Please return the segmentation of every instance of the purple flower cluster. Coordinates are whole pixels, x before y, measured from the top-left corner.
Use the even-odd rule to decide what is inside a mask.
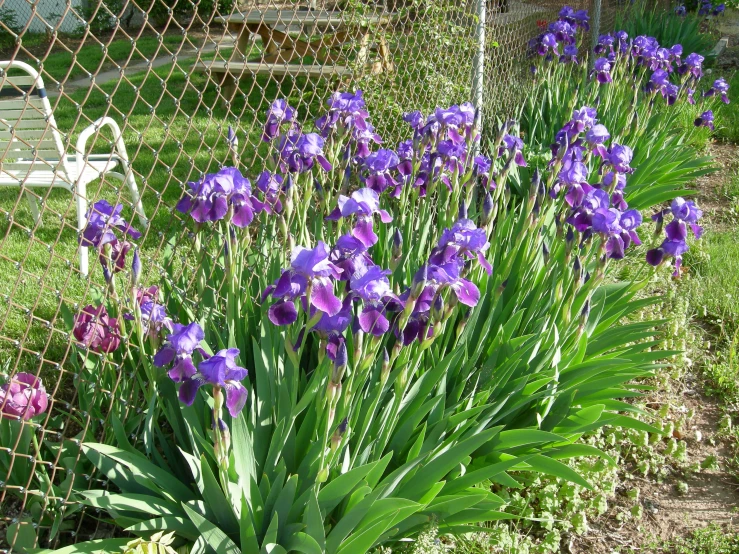
[[[182,213],[188,213],[197,223],[214,222],[224,219],[236,226],[242,228],[247,226],[253,221],[255,214],[264,209],[264,204],[253,195],[250,181],[241,174],[239,170],[233,167],[226,167],[215,173],[207,174],[199,182],[188,182],[189,192],[176,204],[176,210]]]
[[[196,322],[187,325],[174,324],[172,332],[167,336],[167,341],[154,357],[154,365],[158,367],[169,367],[168,374],[173,381],[180,383],[179,398],[185,404],[192,405],[199,389],[208,383],[219,391],[225,391],[225,404],[233,418],[242,411],[247,399],[247,390],[241,382],[247,377],[247,370],[236,365],[236,358],[239,354],[239,350],[234,348],[222,350],[210,357],[200,345],[204,338],[204,331]],[[191,357],[196,351],[202,359],[196,368]]]
[[[725,12],[725,3],[721,3],[716,5],[715,6],[712,0],[701,0],[701,3],[698,9],[698,16],[704,16],[709,15],[718,16]]]
[[[126,255],[132,247],[131,243],[123,237],[137,239],[141,237],[141,233],[135,229],[121,216],[123,205],[119,204],[114,206],[104,200],[100,200],[91,207],[86,214],[87,223],[79,239],[80,246],[93,247],[98,251],[100,260],[106,279],[110,280],[110,269],[115,273],[121,271],[125,268]],[[119,232],[123,236],[119,238],[115,231]]]
[[[689,226],[696,239],[700,239],[703,229],[697,222],[702,216],[702,212],[693,201],[687,201],[679,196],[671,202],[671,206],[653,215],[651,219],[657,223],[657,233],[659,234],[664,227],[666,237],[659,247],[648,251],[646,257],[648,264],[655,266],[660,265],[666,258],[673,257],[675,260],[673,277],[679,277],[683,254],[688,251],[689,247],[687,240]],[[672,221],[664,226],[664,217],[672,213]]]
[[[566,221],[582,234],[583,241],[596,234],[602,237],[607,256],[616,259],[623,258],[626,249],[632,244],[641,245],[636,229],[642,224],[641,214],[636,210],[629,210],[624,198],[626,175],[634,170],[629,166],[634,154],[628,146],[613,143],[608,147],[604,144],[611,138],[608,130],[596,120],[596,110],[587,106],[573,112],[573,117],[558,134],[553,149],[552,165],[560,164],[560,170],[550,195],[556,198],[562,189],[566,190],[564,199],[571,209]],[[605,173],[601,182],[596,184],[587,183],[589,173],[587,162],[592,156],[601,158],[600,171]]]
[[[655,93],[659,92],[669,105],[674,104],[682,94],[690,103],[695,103],[694,96],[696,85],[703,76],[704,57],[695,52],[683,57],[683,47],[679,44],[668,47],[663,46],[653,37],[641,35],[630,39],[626,32],[620,31],[599,36],[594,52],[597,56],[590,76],[602,85],[613,82],[615,69],[625,63],[628,67],[626,74],[633,77],[618,76],[619,79],[627,78],[640,79],[643,72],[637,70],[640,66],[648,70],[649,78],[645,88],[648,92]],[[553,22],[545,32],[530,41],[530,53],[547,61],[554,61],[556,57],[560,64],[576,61],[576,48],[572,49],[577,42],[577,29],[584,27],[573,20],[572,8],[564,8],[558,21]],[[728,104],[728,83],[719,78],[703,97],[719,96]],[[706,13],[721,13],[724,9],[723,4],[714,7],[709,0],[704,0]],[[677,13],[684,13],[684,7]]]
[[[10,381],[0,386],[0,418],[28,420],[45,412],[48,407],[48,395],[42,381],[31,373],[20,372],[11,377]]]

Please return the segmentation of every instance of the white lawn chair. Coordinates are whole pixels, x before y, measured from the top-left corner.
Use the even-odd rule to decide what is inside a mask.
[[[66,189],[76,197],[77,223],[78,232],[82,232],[86,224],[85,216],[88,204],[86,185],[104,175],[114,177],[127,184],[133,205],[142,225],[146,227],[147,223],[134,176],[131,169],[122,135],[118,124],[110,117],[100,118],[80,133],[74,153],[67,154],[45,90],[43,81],[36,70],[26,63],[15,61],[0,61],[0,186],[39,187],[57,187]],[[86,152],[87,141],[94,134],[99,132],[105,125],[111,128],[115,142],[114,151],[109,154],[90,154]],[[40,215],[34,194],[27,190],[26,194],[34,220],[38,225]],[[88,275],[88,256],[87,247],[80,247],[80,270],[83,276]],[[23,75],[7,75],[10,69],[22,70]],[[121,172],[111,171],[119,165],[123,168]]]

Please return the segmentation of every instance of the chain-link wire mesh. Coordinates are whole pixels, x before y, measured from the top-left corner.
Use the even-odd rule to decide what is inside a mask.
[[[17,545],[57,546],[109,535],[114,531],[76,501],[73,491],[106,485],[80,450],[80,442],[112,439],[111,413],[125,423],[127,415],[144,411],[128,376],[108,361],[99,374],[90,373],[76,341],[69,330],[72,314],[108,293],[94,252],[89,253],[89,276],[77,244],[87,206],[100,199],[123,204],[129,215],[138,207],[146,282],[155,280],[166,260],[183,272],[195,262],[191,238],[174,206],[181,197],[184,183],[231,162],[226,141],[229,125],[236,131],[241,169],[253,179],[261,170],[267,150],[261,138],[267,108],[276,99],[284,96],[306,122],[317,116],[331,91],[362,88],[378,134],[390,148],[407,134],[401,115],[412,110],[426,111],[470,99],[473,59],[476,48],[476,0],[419,0],[279,2],[237,2],[229,0],[0,0],[0,297],[0,383],[10,383],[22,371],[42,380],[50,397],[47,411],[29,421],[0,418],[0,551]],[[484,82],[484,121],[510,116],[527,90],[527,41],[556,16],[563,5],[591,10],[592,0],[487,0]],[[611,29],[623,1],[602,0],[601,33]],[[220,283],[209,283],[207,294],[218,295]],[[135,439],[138,428],[125,428],[125,434]]]

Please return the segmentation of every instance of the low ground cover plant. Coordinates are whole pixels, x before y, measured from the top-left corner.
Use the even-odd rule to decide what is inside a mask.
[[[645,262],[642,278],[613,284],[605,273],[646,239],[641,211],[653,208],[668,237],[653,239],[648,259],[653,265],[674,257],[676,267],[690,240],[687,228],[700,237],[700,211],[671,180],[656,192],[631,186],[635,155],[626,140],[628,127],[603,125],[597,103],[572,103],[556,131],[550,153],[528,157],[516,121],[503,122],[490,143],[480,144],[479,114],[469,103],[404,115],[409,138],[389,150],[373,128],[361,91],[333,94],[312,129],[299,126],[296,110],[280,98],[271,105],[262,137],[270,149],[266,167],[239,168],[239,160],[186,186],[177,209],[192,225],[190,243],[171,242],[159,273],[138,254],[139,232],[126,220],[123,208],[100,201],[91,208],[81,243],[97,250],[108,291],[94,303],[66,314],[75,345],[79,403],[94,419],[73,444],[48,446],[85,459],[94,483],[72,483],[77,503],[107,512],[111,525],[167,547],[187,546],[190,552],[364,552],[418,535],[432,525],[444,534],[477,531],[484,522],[530,516],[507,494],[495,494],[491,488],[518,489],[517,472],[547,475],[586,489],[591,486],[566,460],[586,456],[614,465],[613,458],[579,438],[604,426],[661,434],[638,417],[642,411],[622,399],[641,395],[636,379],[650,375],[671,352],[658,350],[659,320],[618,323],[657,300],[637,297],[651,269]],[[16,377],[3,388],[3,432],[18,434],[47,408],[41,382]],[[129,536],[63,547],[60,552],[115,551],[131,545]],[[587,15],[564,12],[561,20],[573,30],[587,25]],[[178,262],[182,249],[196,249],[198,263],[193,267]],[[108,443],[97,442],[104,420],[114,431]],[[40,477],[23,476],[28,488],[40,488]]]

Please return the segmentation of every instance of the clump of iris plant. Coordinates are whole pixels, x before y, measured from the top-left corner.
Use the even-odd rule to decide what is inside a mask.
[[[626,78],[634,79],[634,85],[653,93],[659,93],[669,105],[674,105],[681,97],[691,104],[695,104],[695,92],[703,76],[704,57],[696,53],[684,54],[682,45],[662,45],[653,37],[643,35],[630,38],[625,31],[600,35],[594,48],[595,60],[590,74],[592,79],[601,86],[608,85],[614,81],[614,74],[618,80]],[[572,48],[581,42],[579,31],[587,27],[571,15],[576,12],[569,7],[564,7],[558,20],[550,24],[546,31],[531,40],[529,44],[529,56],[540,59],[542,64],[555,63],[569,63],[576,60],[576,49]],[[705,98],[716,96],[728,104],[728,85],[723,79],[719,79],[701,95]],[[698,13],[718,15],[724,11],[724,4],[714,6],[710,0],[705,0]],[[676,13],[683,16],[686,12],[684,6],[678,6]],[[536,63],[532,68],[534,74],[539,73]],[[637,81],[646,76],[646,84]]]
[[[0,386],[0,418],[28,420],[45,412],[48,408],[49,396],[40,378],[25,372],[19,372],[11,377],[8,382]]]

